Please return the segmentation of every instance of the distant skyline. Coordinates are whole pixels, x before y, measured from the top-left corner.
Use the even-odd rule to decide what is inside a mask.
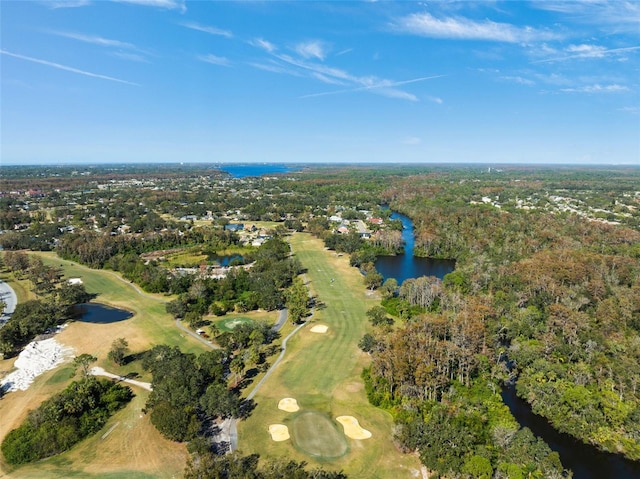
[[[279,1],[86,0],[0,1],[0,164],[147,163],[210,163],[458,163],[623,164],[640,165],[640,1],[437,1],[433,2]]]

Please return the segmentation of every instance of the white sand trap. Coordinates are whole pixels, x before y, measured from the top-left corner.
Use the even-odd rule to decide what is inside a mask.
[[[53,337],[42,341],[33,341],[27,345],[19,355],[14,364],[16,370],[3,378],[0,382],[0,386],[7,392],[19,390],[27,390],[35,378],[46,371],[54,368],[72,356],[72,349],[64,346],[57,342]]]
[[[288,412],[295,412],[299,410],[300,409],[296,399],[294,398],[284,398],[279,401],[278,406],[279,409]]]
[[[273,424],[269,426],[269,432],[273,441],[279,442],[288,440],[290,437],[287,426],[280,424]]]
[[[328,328],[328,326],[324,325],[315,325],[309,330],[314,333],[318,333],[323,334],[327,332]]]
[[[359,425],[358,421],[355,417],[351,416],[340,416],[335,419],[343,426],[345,435],[353,439],[367,439],[372,436],[371,432],[363,428]]]

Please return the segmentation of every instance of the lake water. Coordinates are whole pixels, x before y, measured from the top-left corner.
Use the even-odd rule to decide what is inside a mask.
[[[79,317],[77,321],[90,323],[105,324],[126,320],[133,316],[131,312],[111,307],[96,303],[84,303],[76,306]]]
[[[412,221],[407,217],[394,211],[391,216],[392,219],[399,219],[403,225],[402,236],[405,244],[404,253],[393,256],[382,256],[378,257],[375,263],[376,270],[383,276],[385,280],[389,278],[395,278],[399,284],[410,278],[415,278],[423,276],[434,276],[441,279],[447,274],[451,272],[455,269],[455,261],[451,260],[420,257],[414,256],[414,248],[415,242]]]
[[[228,173],[236,178],[252,177],[256,177],[273,174],[283,174],[298,170],[300,168],[294,165],[276,164],[225,164],[217,166],[219,169]]]

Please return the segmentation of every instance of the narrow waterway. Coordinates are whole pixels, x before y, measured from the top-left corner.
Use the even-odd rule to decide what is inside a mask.
[[[502,394],[503,400],[515,418],[522,427],[528,427],[535,435],[544,439],[552,450],[558,452],[562,463],[565,468],[573,470],[573,479],[640,479],[640,462],[630,461],[619,455],[603,452],[592,446],[583,443],[569,435],[558,432],[550,425],[546,419],[533,413],[528,403],[516,395],[515,386],[511,385],[503,390]]]
[[[640,479],[640,462],[631,461],[620,455],[604,452],[592,446],[581,442],[569,435],[558,432],[550,425],[546,419],[533,413],[529,404],[516,395],[515,386],[511,385],[502,391],[503,400],[521,427],[527,427],[537,436],[543,439],[553,451],[557,451],[564,467],[573,470],[573,479]],[[436,276],[441,279],[455,268],[455,262],[450,260],[436,260],[414,256],[413,251],[415,242],[414,237],[413,223],[408,217],[394,212],[391,217],[400,220],[403,225],[403,238],[405,242],[405,253],[401,255],[379,257],[375,264],[376,268],[385,278],[394,277],[400,285],[406,279],[427,275]]]
[[[400,284],[407,279],[425,276],[434,276],[441,279],[447,274],[453,271],[455,267],[455,260],[450,260],[419,257],[414,255],[415,238],[413,224],[410,218],[398,213],[393,212],[390,218],[400,220],[403,226],[402,235],[404,242],[404,253],[393,256],[382,256],[378,257],[375,263],[376,270],[383,276],[385,280],[389,278],[395,278]]]

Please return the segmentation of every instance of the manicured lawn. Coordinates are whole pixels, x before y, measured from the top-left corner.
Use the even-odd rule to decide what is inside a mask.
[[[338,257],[334,252],[324,250],[322,242],[306,234],[297,233],[291,237],[291,245],[296,256],[307,270],[307,278],[312,291],[325,306],[316,310],[311,323],[289,341],[285,359],[256,395],[255,399],[257,406],[250,418],[239,424],[239,449],[245,453],[256,452],[263,457],[283,456],[306,461],[310,464],[344,471],[351,478],[409,478],[419,471],[420,465],[415,457],[400,454],[392,443],[392,419],[389,414],[370,405],[366,398],[360,375],[369,358],[356,347],[358,342],[368,328],[365,311],[379,302],[364,287],[360,273],[349,265],[347,256]],[[294,448],[291,441],[273,442],[267,431],[269,424],[291,424],[292,414],[277,409],[278,401],[285,397],[295,397],[302,411],[318,411],[332,418],[342,415],[355,415],[362,427],[372,432],[372,438],[365,440],[348,439],[349,451],[344,457],[333,460],[317,460]],[[310,331],[312,324],[323,324],[329,327],[326,334],[318,334]]]

